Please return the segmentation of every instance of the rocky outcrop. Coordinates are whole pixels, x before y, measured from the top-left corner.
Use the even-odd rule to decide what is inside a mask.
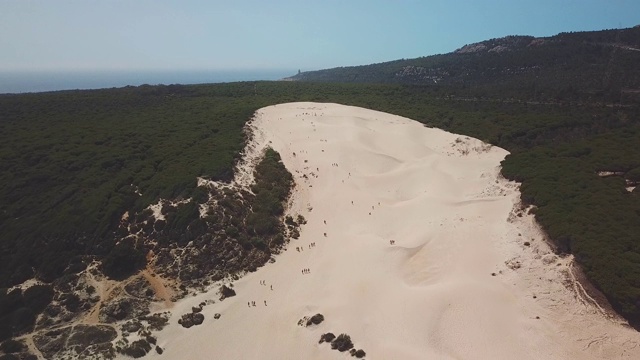
[[[499,53],[529,46],[537,39],[531,36],[507,36],[505,37],[492,39],[472,44],[465,45],[453,52],[456,54],[465,54],[487,52],[494,52]]]
[[[44,332],[34,335],[34,344],[46,359],[54,359],[74,357],[83,358],[113,358],[115,354],[115,350],[111,342],[117,338],[117,332],[113,327],[105,325],[77,325]]]
[[[131,298],[119,298],[105,304],[101,307],[99,317],[100,321],[104,323],[111,323],[122,320],[147,315],[149,312],[149,302],[144,300]]]

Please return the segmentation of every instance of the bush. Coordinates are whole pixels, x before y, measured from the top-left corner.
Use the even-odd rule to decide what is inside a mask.
[[[349,335],[342,333],[344,334],[341,334],[331,342],[331,345],[332,349],[342,352],[346,351],[352,348],[353,348],[353,344]]]
[[[25,290],[23,296],[25,305],[31,309],[36,313],[42,312],[50,303],[53,298],[54,293],[53,288],[49,285],[34,285]]]
[[[136,248],[131,241],[122,241],[112,249],[112,251],[103,259],[101,268],[104,274],[113,279],[120,280],[125,279],[144,267],[146,264],[146,251]]]
[[[129,345],[123,348],[118,350],[122,354],[130,356],[134,358],[139,358],[145,356],[152,348],[150,344],[144,339],[140,339],[135,341]]]
[[[328,342],[328,343],[335,339],[336,338],[334,334],[330,332],[328,333],[322,334],[320,338],[319,343]]]
[[[219,290],[220,296],[220,300],[224,300],[226,298],[235,296],[236,294],[235,290],[232,289],[232,288],[225,286],[227,285],[222,285]]]
[[[294,221],[292,216],[288,215],[285,218],[285,224],[291,226],[297,226],[297,223]]]
[[[306,326],[309,326],[313,324],[317,325],[324,321],[324,316],[321,314],[316,314],[307,320]]]
[[[19,308],[23,306],[23,300],[21,288],[17,288],[7,293],[7,289],[0,290],[0,316],[6,315],[11,313]]]
[[[251,240],[252,245],[257,248],[261,250],[265,250],[266,248],[266,244],[263,238],[255,237],[254,236]]]
[[[31,309],[23,307],[15,311],[11,314],[11,322],[14,335],[32,329],[36,319],[36,315]]]
[[[25,344],[19,341],[13,340],[5,340],[0,346],[0,350],[4,352],[5,353],[15,353],[24,351],[27,348]]]
[[[65,306],[65,307],[68,311],[73,312],[77,311],[80,306],[80,297],[75,293],[70,293],[66,294],[61,295],[61,304]]]

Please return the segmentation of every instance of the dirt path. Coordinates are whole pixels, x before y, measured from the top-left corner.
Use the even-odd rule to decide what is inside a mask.
[[[99,300],[88,313],[80,323],[89,324],[96,324],[100,323],[99,316],[100,311],[102,304],[110,298],[112,291],[120,285],[118,282],[110,280],[104,279],[96,279],[91,272],[92,271],[87,271],[87,274],[92,286],[95,288],[99,296]]]
[[[165,285],[165,280],[156,274],[151,267],[148,267],[140,273],[148,282],[158,298],[162,300],[167,308],[172,308],[174,304],[171,299],[173,295],[173,291]]]
[[[172,300],[174,293],[173,289],[167,286],[167,280],[156,274],[152,267],[154,256],[153,250],[148,252],[147,257],[147,265],[145,269],[140,273],[147,281],[150,285],[154,292],[157,298],[161,299],[164,303],[167,308],[172,308],[174,304]]]

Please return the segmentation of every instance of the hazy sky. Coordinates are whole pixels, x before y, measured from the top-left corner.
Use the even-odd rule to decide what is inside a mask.
[[[629,27],[640,24],[640,0],[343,0],[185,0],[177,1],[149,0],[0,0],[0,70],[99,69],[183,69],[187,70],[218,69],[297,69],[308,70],[347,65],[356,65],[449,52],[466,44],[507,35],[549,36],[559,32]]]

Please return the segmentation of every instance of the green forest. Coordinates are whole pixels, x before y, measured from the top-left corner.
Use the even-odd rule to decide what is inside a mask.
[[[322,82],[377,83],[428,85],[441,85],[457,89],[462,95],[483,98],[493,97],[523,99],[540,102],[577,101],[586,102],[620,102],[625,103],[637,101],[640,84],[640,27],[584,32],[562,33],[550,37],[536,38],[529,36],[508,36],[465,46],[454,52],[411,59],[403,59],[368,65],[344,67],[305,72],[292,76],[291,80]]]

